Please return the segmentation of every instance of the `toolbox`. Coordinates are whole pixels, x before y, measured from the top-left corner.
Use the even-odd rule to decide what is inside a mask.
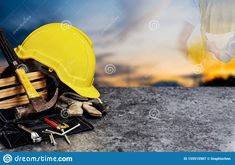
[[[29,128],[38,133],[38,134],[42,139],[42,141],[46,141],[50,139],[48,135],[41,132],[47,129],[51,129],[51,126],[44,122],[44,117],[51,118],[57,118],[72,127],[79,123],[81,125],[67,134],[68,135],[76,134],[82,132],[92,130],[95,128],[82,117],[61,118],[61,115],[56,111],[52,109],[48,110],[48,111],[33,115],[27,118],[23,119],[16,119],[16,107],[27,105],[29,102],[22,86],[18,82],[15,76],[5,78],[0,78],[0,94],[1,92],[0,99],[0,141],[5,147],[10,149],[13,148],[27,145],[34,144],[30,136],[30,134],[24,131],[17,127],[17,124],[21,124]],[[44,75],[40,72],[32,72],[27,74],[29,78],[36,90],[40,93],[42,97],[46,98],[48,94],[46,88],[46,79]],[[54,135],[55,138],[60,138],[60,136]],[[65,131],[70,128],[68,128],[63,131]]]
[[[27,127],[31,128],[32,129],[38,133],[41,138],[42,136],[42,141],[47,141],[49,140],[49,136],[47,134],[43,134],[42,131],[46,129],[51,129],[51,127],[43,121],[45,114],[40,115],[39,117],[38,115],[39,119],[31,118],[26,120],[14,121],[14,109],[10,109],[6,110],[1,110],[0,113],[0,141],[5,147],[10,149],[13,148],[27,145],[32,144],[34,144],[31,139],[30,135],[26,132],[23,131],[16,127],[16,123],[20,123]],[[83,132],[93,130],[94,128],[91,124],[81,117],[74,117],[66,119],[61,119],[62,121],[66,123],[72,127],[77,124],[79,123],[80,125],[78,128],[68,133],[67,135],[77,134]],[[48,114],[45,116],[55,118],[61,116],[58,114]],[[56,138],[60,138],[60,136],[55,135],[54,137]]]

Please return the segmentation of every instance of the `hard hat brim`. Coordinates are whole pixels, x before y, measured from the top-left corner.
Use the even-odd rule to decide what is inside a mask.
[[[100,96],[100,94],[98,90],[93,86],[89,87],[72,87],[72,89],[80,95],[84,97],[91,98],[99,98]]]

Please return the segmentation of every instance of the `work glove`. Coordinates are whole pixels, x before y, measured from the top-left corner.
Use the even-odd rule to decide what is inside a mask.
[[[80,95],[70,92],[65,92],[60,96],[56,105],[56,109],[60,110],[61,116],[65,118],[68,117],[77,116],[81,116],[84,114],[90,117],[100,118],[104,115],[106,114],[109,109],[109,107],[104,104],[100,99],[90,99],[82,97]]]
[[[61,116],[61,117],[66,118],[72,117],[81,116],[85,115],[89,117],[101,118],[103,116],[108,112],[110,106],[106,106],[100,99],[89,99],[81,96],[75,93],[69,92],[65,92],[59,97],[54,109],[59,111]],[[32,112],[32,106],[23,106],[21,107],[17,107],[16,110],[15,115],[17,119],[21,119],[23,117],[27,117],[33,114],[29,113]]]

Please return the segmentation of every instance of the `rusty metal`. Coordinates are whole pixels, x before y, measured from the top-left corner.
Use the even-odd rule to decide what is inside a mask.
[[[37,112],[42,112],[51,108],[56,104],[58,97],[58,88],[57,88],[54,95],[50,101],[48,102],[47,102],[42,98],[41,97],[30,99],[30,103],[33,107],[33,109]]]

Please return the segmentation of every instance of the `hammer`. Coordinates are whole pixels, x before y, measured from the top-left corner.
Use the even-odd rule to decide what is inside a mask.
[[[11,46],[9,41],[7,39],[5,34],[3,30],[0,29],[0,47],[9,65],[13,67],[16,74],[26,93],[30,103],[32,106],[34,111],[39,112],[41,112],[49,109],[53,107],[57,101],[58,95],[58,88],[56,91],[54,95],[50,101],[48,102],[43,99],[36,90],[33,86],[28,77],[26,73],[28,69],[27,66],[20,61],[14,50]]]

